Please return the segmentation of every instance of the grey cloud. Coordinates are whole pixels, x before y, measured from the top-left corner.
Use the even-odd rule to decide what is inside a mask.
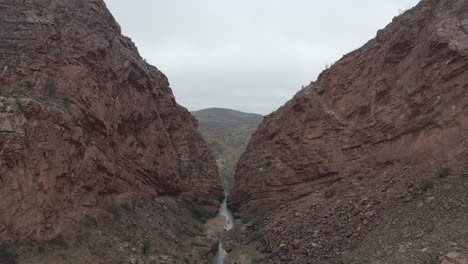
[[[303,85],[311,82],[324,69],[325,65],[337,60],[343,55],[357,48],[375,36],[376,31],[384,27],[398,12],[416,4],[418,0],[388,0],[384,1],[366,0],[337,0],[323,1],[301,0],[146,0],[133,1],[122,0],[105,0],[108,6],[122,27],[124,33],[135,41],[142,56],[164,72],[168,77],[177,100],[180,104],[194,110],[216,106],[266,114],[277,109],[293,96]]]

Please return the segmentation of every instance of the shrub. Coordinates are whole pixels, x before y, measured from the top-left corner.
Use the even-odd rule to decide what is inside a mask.
[[[192,217],[193,218],[200,222],[204,223],[209,219],[215,216],[214,215],[214,214],[204,206],[197,205],[187,202],[184,205],[185,207],[190,213]]]
[[[248,232],[247,235],[247,243],[253,243],[251,242],[259,241],[259,242],[263,240],[263,237],[260,231],[254,231],[252,232]]]
[[[109,203],[105,203],[102,207],[102,209],[108,212],[113,214],[117,220],[119,220],[121,216],[121,209],[118,205],[108,202]]]
[[[428,180],[424,180],[421,184],[420,186],[420,190],[423,192],[425,192],[429,190],[429,189],[433,189],[434,187],[434,186],[433,182]]]
[[[97,224],[94,218],[87,214],[87,215],[84,216],[81,221],[82,221],[83,224],[88,227],[95,227]]]
[[[31,80],[26,80],[23,82],[23,86],[29,89],[32,89],[33,87],[33,81]]]
[[[242,223],[245,224],[246,224],[253,220],[255,217],[254,215],[247,213],[243,212],[239,214],[239,217]]]
[[[33,3],[34,8],[36,8],[36,9],[41,7],[41,3],[40,0],[33,0],[32,5]]]
[[[16,254],[12,253],[7,245],[3,244],[0,244],[0,263],[5,264],[16,264],[17,262],[17,258]]]
[[[360,181],[364,179],[364,175],[362,174],[358,174],[357,177],[358,180]]]
[[[0,96],[9,97],[19,97],[27,95],[27,90],[20,86],[19,87],[13,86],[14,87],[5,88],[1,90],[0,91]]]
[[[58,247],[63,248],[68,248],[68,244],[65,239],[63,235],[58,235],[49,241],[49,245]]]
[[[382,44],[384,41],[383,36],[381,34],[377,34],[376,38],[375,36],[375,40],[378,44]]]
[[[440,178],[445,178],[449,176],[450,176],[450,170],[447,168],[443,168],[439,170],[438,174]]]
[[[16,105],[16,109],[17,113],[23,113],[23,106],[21,102],[17,97],[15,101]]]
[[[210,204],[217,201],[216,199],[213,199],[209,197],[205,196],[201,196],[200,199],[201,202],[205,204]]]
[[[51,79],[47,79],[45,84],[44,87],[44,95],[47,96],[51,96],[55,95],[57,89],[56,85],[56,81]]]
[[[151,241],[149,239],[145,239],[143,242],[143,247],[142,252],[144,255],[148,255],[151,251]]]
[[[333,197],[334,195],[335,197],[336,191],[333,189],[329,189],[324,192],[324,197],[325,199],[329,199]]]
[[[353,256],[352,252],[347,250],[346,250],[342,252],[340,263],[343,264],[348,264],[352,263],[354,259]]]
[[[63,17],[62,18],[65,23],[69,22],[71,20],[71,16],[70,11],[66,10],[65,10],[63,14]]]
[[[77,3],[79,8],[83,8],[85,5],[85,0],[77,0]]]

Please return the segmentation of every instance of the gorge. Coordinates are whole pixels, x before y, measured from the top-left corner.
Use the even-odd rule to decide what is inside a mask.
[[[141,57],[135,44],[121,33],[120,27],[102,0],[0,0],[0,264],[175,263],[319,263],[468,264],[468,76],[468,0],[424,0],[399,16],[362,47],[344,56],[277,110],[265,117],[222,108],[213,108],[190,112],[178,103],[164,74]]]

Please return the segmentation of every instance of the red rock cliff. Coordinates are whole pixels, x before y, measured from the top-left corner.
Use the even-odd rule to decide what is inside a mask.
[[[348,244],[363,237],[366,231],[375,226],[381,213],[404,200],[411,200],[422,180],[432,177],[442,168],[465,173],[468,169],[468,0],[425,0],[396,19],[361,48],[346,55],[319,76],[318,80],[299,92],[280,109],[266,117],[251,139],[246,151],[241,157],[236,170],[234,191],[229,196],[230,205],[245,210],[269,214],[263,225],[263,234],[269,245],[281,249],[275,253],[281,263],[306,263],[336,258]]]
[[[422,179],[434,176],[438,170],[445,167],[458,171],[468,171],[468,0],[425,0],[396,19],[363,47],[346,55],[319,76],[318,80],[299,92],[280,109],[266,117],[253,136],[237,167],[234,190],[229,197],[231,206],[258,212],[271,207],[277,208],[265,219],[263,233],[269,244],[282,249],[278,255],[283,263],[307,263],[312,260],[334,258],[349,243],[359,238],[370,228],[384,209],[393,206],[402,199],[410,199]]]
[[[197,130],[197,122],[187,110],[176,103],[167,79],[160,71],[144,62],[131,40],[121,35],[120,29],[102,0],[68,0],[22,1],[0,1],[0,230],[21,237],[42,237],[53,234],[55,225],[70,212],[86,206],[95,206],[104,196],[128,192],[138,192],[149,195],[180,194],[190,200],[216,208],[217,200],[222,194],[215,161]]]
[[[231,204],[246,206],[261,202],[286,200],[307,194],[317,183],[340,177],[352,172],[372,172],[388,170],[392,166],[421,164],[429,168],[438,168],[451,162],[456,166],[466,166],[468,138],[468,2],[460,0],[426,0],[394,21],[363,47],[345,56],[320,75],[317,81],[299,92],[281,108],[267,117],[255,133],[239,163],[236,174],[235,190],[231,195]]]

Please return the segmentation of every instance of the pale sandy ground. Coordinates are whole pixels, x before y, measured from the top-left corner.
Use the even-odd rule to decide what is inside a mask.
[[[207,237],[211,239],[218,239],[224,231],[224,225],[226,222],[226,218],[223,216],[218,215],[216,218],[209,219],[205,224],[206,232]]]

